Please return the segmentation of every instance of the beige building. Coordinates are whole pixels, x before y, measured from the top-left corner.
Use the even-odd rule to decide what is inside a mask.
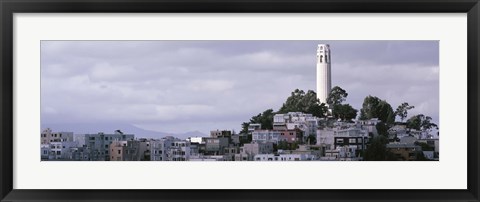
[[[52,142],[72,142],[74,141],[73,132],[51,132],[53,131],[49,128],[48,128],[41,132],[41,144],[48,144]]]

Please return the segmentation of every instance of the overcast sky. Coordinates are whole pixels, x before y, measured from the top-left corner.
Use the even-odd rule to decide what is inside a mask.
[[[347,102],[359,110],[365,97],[369,95],[376,96],[390,103],[394,109],[404,101],[416,107],[409,112],[409,116],[420,113],[431,116],[438,125],[439,103],[439,41],[320,41],[41,41],[41,123],[128,123],[145,129],[165,132],[178,133],[197,130],[206,134],[215,129],[240,130],[241,123],[247,121],[253,116],[270,108],[277,110],[294,89],[316,90],[316,48],[319,43],[330,43],[332,63],[332,86],[339,86],[348,92]],[[92,128],[92,133],[99,132]]]

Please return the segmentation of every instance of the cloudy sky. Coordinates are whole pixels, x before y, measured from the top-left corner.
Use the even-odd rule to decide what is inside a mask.
[[[41,124],[102,123],[128,123],[144,129],[175,133],[180,133],[197,130],[206,134],[211,130],[224,129],[240,131],[241,122],[248,121],[250,117],[270,108],[277,110],[294,89],[316,90],[316,46],[320,43],[330,43],[332,63],[332,86],[340,86],[348,92],[347,103],[360,110],[364,98],[369,95],[376,96],[390,103],[394,109],[404,101],[416,107],[410,111],[409,116],[420,113],[431,116],[438,124],[439,98],[439,41],[320,41],[41,41]],[[92,128],[92,133],[99,132]]]

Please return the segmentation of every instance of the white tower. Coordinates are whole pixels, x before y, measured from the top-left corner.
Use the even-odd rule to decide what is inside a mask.
[[[317,97],[320,101],[322,103],[326,103],[326,101],[331,89],[331,65],[330,49],[328,44],[319,44],[317,48]]]

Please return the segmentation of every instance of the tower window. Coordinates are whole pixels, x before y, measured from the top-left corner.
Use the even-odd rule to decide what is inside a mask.
[[[323,55],[320,55],[320,62],[323,62]]]

